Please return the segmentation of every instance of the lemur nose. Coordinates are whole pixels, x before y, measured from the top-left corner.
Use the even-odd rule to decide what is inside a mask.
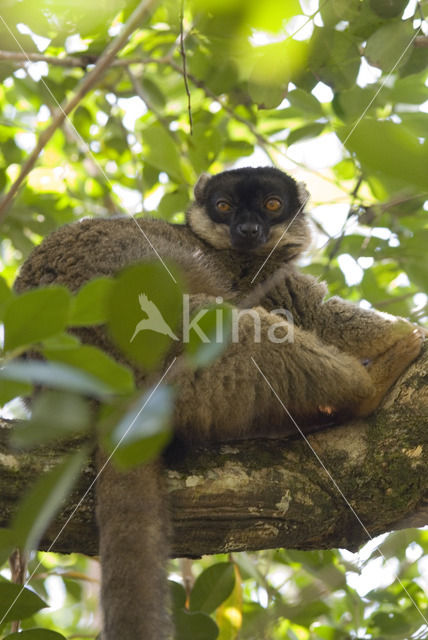
[[[237,230],[240,235],[246,238],[254,238],[258,236],[260,232],[260,225],[256,223],[246,222],[247,223],[242,223],[238,225]]]

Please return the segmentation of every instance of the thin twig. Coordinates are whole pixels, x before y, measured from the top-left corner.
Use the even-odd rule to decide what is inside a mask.
[[[191,105],[191,95],[188,80],[187,65],[187,61],[185,48],[184,41],[184,29],[183,25],[184,21],[184,0],[181,0],[180,19],[180,53],[182,60],[182,73],[184,81],[185,91],[187,96],[188,108],[189,123],[190,129],[190,135],[193,135],[192,106]]]
[[[66,56],[58,57],[36,53],[30,53],[0,50],[0,61],[8,61],[12,63],[28,63],[45,62],[52,66],[57,66],[75,68],[75,67],[85,69],[89,66],[96,65],[101,57],[96,55]],[[164,58],[140,57],[133,58],[120,58],[112,61],[110,66],[117,67],[139,64],[148,64],[153,63],[166,62]]]
[[[66,117],[79,103],[82,99],[96,84],[102,75],[111,64],[118,52],[126,43],[130,35],[141,23],[147,14],[157,2],[157,0],[143,0],[133,12],[119,35],[109,44],[94,67],[82,80],[79,84],[73,97],[61,105],[55,114],[49,126],[40,134],[36,146],[23,165],[20,173],[8,192],[0,203],[0,219],[4,216],[10,204],[17,193],[21,185],[34,166],[41,152],[55,132],[59,128]]]
[[[336,239],[332,249],[328,257],[328,262],[325,268],[323,273],[323,277],[325,277],[329,270],[331,266],[333,260],[339,252],[341,246],[345,235],[347,225],[350,219],[356,212],[355,207],[356,199],[357,201],[358,192],[363,180],[363,176],[364,175],[360,174],[357,180],[356,185],[351,194],[351,203],[345,220],[343,224],[339,235]]]

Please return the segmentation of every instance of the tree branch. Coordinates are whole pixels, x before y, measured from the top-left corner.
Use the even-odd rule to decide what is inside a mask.
[[[0,219],[4,216],[10,204],[17,193],[21,185],[34,166],[41,152],[55,132],[62,124],[65,119],[99,80],[102,75],[111,64],[118,52],[126,43],[129,37],[145,18],[148,13],[157,2],[157,0],[142,0],[130,17],[119,35],[108,45],[103,53],[99,58],[94,68],[80,82],[72,98],[60,105],[53,117],[49,126],[42,132],[37,141],[36,146],[23,165],[19,175],[0,203]]]
[[[307,437],[331,476],[319,464],[307,444],[297,437],[286,440],[263,440],[234,442],[195,449],[168,464],[167,474],[174,529],[173,551],[176,556],[195,556],[211,553],[281,547],[305,549],[340,547],[355,548],[372,537],[395,528],[421,526],[428,523],[428,475],[426,471],[428,459],[427,435],[428,431],[428,348],[410,368],[388,396],[382,408],[371,418],[328,429]],[[21,494],[40,472],[55,465],[70,448],[70,444],[41,449],[36,452],[13,452],[7,446],[7,436],[13,426],[5,422],[0,430],[0,526],[6,526]],[[75,551],[91,554],[97,553],[97,537],[94,519],[94,498],[92,494],[78,511],[55,545],[54,550],[67,553]],[[46,532],[41,548],[47,549],[94,477],[94,470],[89,466],[82,475],[79,484],[62,513]]]

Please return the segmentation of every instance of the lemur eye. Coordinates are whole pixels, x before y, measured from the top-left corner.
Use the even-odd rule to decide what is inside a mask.
[[[279,210],[281,208],[282,204],[281,200],[275,197],[270,197],[264,204],[265,208],[269,211],[271,212],[275,212]]]
[[[218,200],[216,204],[217,209],[221,212],[224,213],[225,213],[229,212],[232,208],[230,204],[227,201],[223,200]]]

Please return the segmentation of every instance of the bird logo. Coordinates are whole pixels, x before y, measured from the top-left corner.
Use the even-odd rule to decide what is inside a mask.
[[[139,303],[142,310],[148,317],[143,319],[136,325],[135,330],[130,342],[132,342],[140,331],[151,330],[169,336],[178,342],[179,339],[174,333],[164,319],[161,313],[155,304],[142,292],[138,297]]]

